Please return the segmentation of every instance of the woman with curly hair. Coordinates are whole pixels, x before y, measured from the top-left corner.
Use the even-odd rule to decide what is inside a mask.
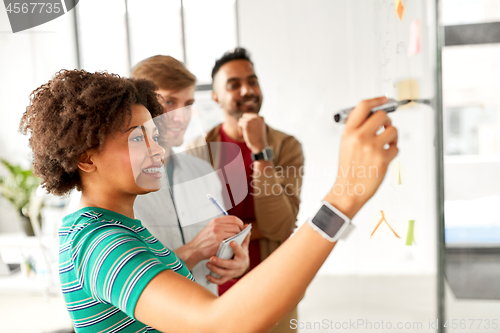
[[[306,223],[274,253],[227,292],[219,298],[193,281],[192,275],[175,253],[166,248],[134,217],[133,206],[136,196],[159,189],[164,151],[158,143],[161,136],[153,119],[163,112],[154,92],[156,88],[150,81],[125,79],[115,75],[74,70],[60,72],[51,80],[34,91],[31,96],[31,102],[21,120],[20,130],[31,135],[29,142],[33,152],[34,173],[41,177],[43,186],[53,194],[64,195],[75,187],[83,192],[79,211],[65,217],[60,232],[60,276],[65,302],[77,332],[141,332],[152,331],[181,332],[266,332],[297,304],[312,279],[336,244]],[[380,173],[374,178],[358,178],[349,172],[339,172],[334,189],[350,185],[364,187],[363,195],[350,195],[344,190],[340,196],[330,191],[324,200],[351,219],[379,187],[390,161],[397,155],[397,132],[384,112],[378,112],[366,119],[371,109],[384,103],[384,97],[361,102],[350,115],[341,143],[339,171],[351,167],[377,167]],[[377,135],[379,127],[384,126],[386,131]]]

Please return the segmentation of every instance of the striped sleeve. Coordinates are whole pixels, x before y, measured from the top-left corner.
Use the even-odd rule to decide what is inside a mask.
[[[136,233],[116,224],[101,223],[93,225],[81,230],[73,242],[71,260],[75,268],[77,281],[74,283],[89,294],[95,302],[112,304],[124,312],[130,317],[135,319],[134,314],[136,304],[143,290],[153,277],[163,270],[170,268],[161,262]]]

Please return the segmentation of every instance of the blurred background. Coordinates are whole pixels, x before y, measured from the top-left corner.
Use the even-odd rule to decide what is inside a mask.
[[[396,99],[399,83],[410,78],[417,81],[422,97],[433,98],[442,91],[443,125],[435,130],[435,111],[417,107],[391,116],[400,130],[399,172],[409,180],[399,187],[394,180],[392,167],[381,191],[357,217],[358,231],[350,240],[338,246],[322,268],[299,306],[299,320],[305,322],[362,320],[399,322],[410,325],[393,332],[436,331],[431,326],[438,318],[447,321],[447,332],[500,332],[500,328],[472,322],[468,319],[500,320],[500,126],[500,2],[496,0],[444,0],[438,1],[402,0],[406,10],[401,21],[394,13],[395,0],[209,0],[82,0],[72,11],[43,25],[13,34],[4,7],[0,8],[0,155],[2,159],[0,197],[0,332],[45,332],[66,331],[72,327],[60,293],[57,262],[58,243],[57,232],[69,200],[45,194],[31,174],[28,138],[18,132],[19,120],[29,102],[30,93],[62,69],[104,70],[128,77],[131,67],[144,58],[158,54],[170,55],[182,61],[198,79],[195,97],[203,128],[207,130],[222,121],[222,112],[211,99],[211,71],[216,58],[235,46],[243,46],[251,52],[264,97],[262,113],[269,125],[293,135],[302,143],[306,161],[298,225],[304,222],[335,179],[338,149],[342,128],[332,122],[332,113],[366,98],[387,94]],[[405,236],[409,219],[415,219],[415,245],[407,246],[382,228],[373,240],[368,237],[379,219],[380,208],[389,213],[388,222]],[[410,58],[399,54],[397,41],[407,39],[407,28],[414,17],[421,20],[422,53]],[[436,138],[443,135],[444,179],[436,179]],[[444,224],[439,218],[439,181],[444,181]],[[439,9],[444,36],[442,45],[436,39],[436,14]],[[200,133],[192,127],[186,134],[186,143]],[[346,329],[334,330],[344,332],[372,332],[367,327],[354,330]],[[442,68],[442,87],[437,83],[435,75]],[[329,328],[298,331],[333,332]],[[422,329],[415,329],[414,323],[422,323]]]

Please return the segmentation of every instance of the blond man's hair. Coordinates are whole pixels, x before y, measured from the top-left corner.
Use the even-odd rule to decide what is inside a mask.
[[[132,69],[132,78],[142,78],[151,80],[161,89],[176,92],[192,86],[196,84],[196,77],[178,60],[170,56],[158,55],[147,58],[140,62]]]

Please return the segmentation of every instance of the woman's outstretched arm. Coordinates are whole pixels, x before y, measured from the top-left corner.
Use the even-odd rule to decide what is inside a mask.
[[[324,238],[307,224],[304,224],[295,235],[282,244],[275,252],[244,277],[219,299],[199,285],[172,271],[165,271],[159,274],[146,286],[137,303],[135,310],[135,317],[142,322],[164,332],[264,332],[269,330],[299,302],[307,287],[336,244]],[[397,133],[386,113],[381,110],[367,119],[371,109],[386,102],[384,97],[361,102],[350,115],[345,127],[340,150],[339,168],[335,186],[325,199],[350,218],[371,198],[384,178],[389,163],[397,154]],[[386,130],[378,135],[376,134],[382,125]],[[340,188],[344,189],[341,195],[333,195],[340,192]],[[353,194],[361,192],[360,187],[365,191],[360,195]],[[359,168],[365,168],[365,172],[361,173]],[[326,153],[331,148],[325,147]],[[351,172],[351,168],[355,168],[355,172]],[[355,185],[358,190],[353,192]]]

